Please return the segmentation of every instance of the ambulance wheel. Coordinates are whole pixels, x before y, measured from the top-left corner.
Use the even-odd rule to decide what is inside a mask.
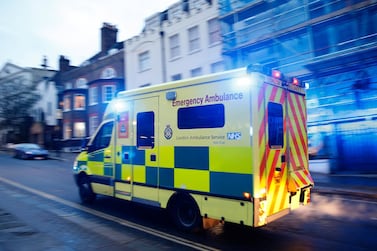
[[[186,195],[184,196],[180,196],[175,199],[170,209],[171,216],[175,225],[181,230],[185,231],[190,232],[201,229],[202,225],[202,218],[198,207],[195,201],[191,196]]]
[[[82,203],[86,204],[90,204],[93,203],[96,198],[96,194],[93,191],[91,187],[90,181],[88,176],[84,175],[80,177],[78,182],[79,192],[80,198]]]

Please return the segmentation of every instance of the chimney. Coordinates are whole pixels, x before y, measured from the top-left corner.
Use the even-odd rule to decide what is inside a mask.
[[[59,71],[61,72],[65,72],[69,70],[70,70],[71,66],[70,68],[70,60],[69,60],[62,55],[60,55],[59,62]]]
[[[117,34],[118,30],[115,25],[112,25],[108,23],[104,22],[102,27],[101,30],[101,52],[107,52],[117,41]]]

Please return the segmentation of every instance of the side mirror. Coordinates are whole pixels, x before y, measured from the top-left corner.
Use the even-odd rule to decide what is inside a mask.
[[[82,140],[81,148],[81,152],[86,151],[88,151],[89,150],[88,143],[90,139],[91,138],[86,138]]]
[[[80,152],[83,152],[88,151],[88,147],[86,146],[82,146],[80,150],[82,151]]]

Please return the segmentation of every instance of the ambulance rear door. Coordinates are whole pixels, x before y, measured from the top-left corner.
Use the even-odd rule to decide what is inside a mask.
[[[286,132],[287,128],[287,108],[286,104],[287,100],[287,91],[282,87],[282,83],[277,80],[275,84],[264,83],[262,90],[264,102],[260,105],[264,105],[263,114],[263,123],[260,129],[264,135],[263,139],[264,143],[263,145],[264,153],[262,157],[261,168],[261,186],[265,188],[266,192],[266,211],[267,221],[272,221],[276,218],[288,213],[289,203],[289,195],[287,189],[288,176],[287,163],[287,136]]]
[[[307,120],[305,95],[297,91],[288,89],[287,94],[287,100],[286,104],[287,114],[287,136],[288,148],[287,152],[288,176],[288,189],[291,195],[290,202],[291,203],[290,207],[293,209],[298,207],[300,203],[305,204],[310,201],[310,188],[314,183],[309,171],[308,163]]]

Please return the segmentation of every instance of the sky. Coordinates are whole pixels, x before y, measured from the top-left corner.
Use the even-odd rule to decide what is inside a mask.
[[[58,61],[61,54],[70,60],[70,64],[77,66],[100,51],[100,30],[104,22],[110,23],[118,28],[117,41],[123,41],[140,34],[143,28],[145,19],[158,12],[164,11],[179,0],[53,0],[14,0],[10,1],[0,1],[0,70],[8,62],[23,67],[40,67],[43,57],[46,55],[50,69],[58,70]]]

